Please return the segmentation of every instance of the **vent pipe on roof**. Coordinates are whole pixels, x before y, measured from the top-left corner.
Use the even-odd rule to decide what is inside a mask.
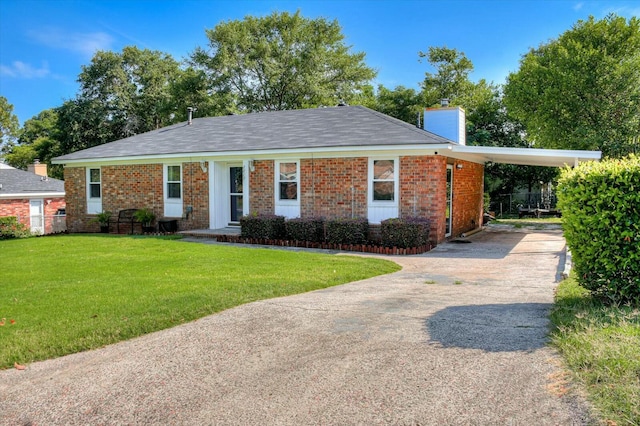
[[[447,98],[443,98],[440,103],[441,105],[441,107],[448,107],[449,105],[449,99]]]
[[[188,125],[190,125],[192,124],[193,112],[197,111],[197,109],[193,107],[189,107],[187,108],[188,112]]]

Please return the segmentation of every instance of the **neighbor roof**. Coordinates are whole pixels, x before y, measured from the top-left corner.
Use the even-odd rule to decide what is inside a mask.
[[[0,199],[40,197],[64,196],[65,192],[64,187],[64,181],[56,179],[40,176],[33,173],[13,168],[5,164],[0,164]]]
[[[174,155],[196,153],[244,152],[262,150],[382,146],[397,145],[452,144],[450,140],[386,115],[361,106],[341,106],[322,108],[267,112],[193,119],[192,124],[181,123],[55,158],[56,163],[78,160],[109,159],[155,155]]]

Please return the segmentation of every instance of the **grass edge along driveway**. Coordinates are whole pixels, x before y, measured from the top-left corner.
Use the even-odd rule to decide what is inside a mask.
[[[390,261],[362,257],[187,243],[168,238],[95,235],[61,235],[40,238],[0,241],[0,321],[6,317],[0,329],[0,369],[96,348],[187,322],[249,302],[311,291],[397,271],[401,267]]]

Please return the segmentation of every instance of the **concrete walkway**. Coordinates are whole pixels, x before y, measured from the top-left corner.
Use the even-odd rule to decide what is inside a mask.
[[[404,267],[401,272],[314,292],[248,304],[185,325],[100,349],[30,365],[26,371],[0,370],[0,424],[195,424],[245,425],[250,424],[301,425],[395,424],[408,425],[577,425],[590,423],[584,403],[570,391],[557,354],[547,346],[548,318],[559,265],[563,265],[564,241],[560,231],[488,231],[471,236],[472,243],[447,243],[424,255],[392,258]]]

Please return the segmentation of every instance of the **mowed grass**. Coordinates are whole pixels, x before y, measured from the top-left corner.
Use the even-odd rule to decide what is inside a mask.
[[[577,284],[576,280],[572,277],[560,283],[557,291],[556,302],[551,318],[556,328],[552,333],[552,342],[563,354],[567,364],[578,381],[582,383],[599,415],[606,424],[614,425],[640,425],[640,307],[623,306],[608,307],[591,298],[588,292]]]
[[[0,320],[6,319],[0,329],[0,368],[4,368],[95,348],[173,326],[252,301],[311,291],[399,270],[399,266],[393,262],[370,258],[190,243],[169,239],[146,237],[88,235],[64,235],[17,240],[0,241]]]
[[[526,217],[522,218],[502,218],[489,222],[495,224],[511,225],[517,228],[528,227],[540,230],[544,229],[550,226],[552,227],[556,227],[562,224],[562,218],[552,217],[545,217],[537,218]]]

